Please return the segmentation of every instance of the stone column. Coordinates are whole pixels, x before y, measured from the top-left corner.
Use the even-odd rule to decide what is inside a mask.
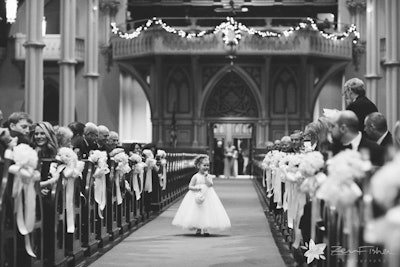
[[[118,0],[100,0],[99,4],[100,10],[102,14],[100,21],[101,21],[101,28],[104,29],[101,36],[100,37],[100,43],[106,45],[108,45],[110,38],[111,34],[110,27],[111,22],[115,20],[115,15],[117,14],[119,6],[120,6],[120,1]]]
[[[378,27],[378,15],[377,0],[367,0],[367,22],[366,39],[367,37],[366,46],[366,76],[365,74],[366,82],[366,95],[370,98],[372,102],[377,103],[377,99],[378,81],[381,77],[379,74],[380,70],[380,61]]]
[[[43,86],[43,49],[44,47],[42,29],[42,22],[44,14],[44,4],[43,0],[31,0],[26,2],[26,11],[27,15],[26,19],[27,23],[26,30],[27,28],[27,40],[24,45],[26,50],[25,73],[26,80],[25,81],[25,110],[31,117],[34,122],[38,122],[43,120]]]
[[[351,16],[351,23],[356,25],[357,29],[360,34],[360,39],[357,44],[354,45],[353,50],[353,64],[356,71],[359,71],[360,63],[362,62],[362,58],[365,53],[366,40],[365,37],[367,35],[366,31],[366,27],[363,25],[366,25],[366,18],[365,14],[366,6],[366,0],[346,0],[346,4]],[[365,71],[364,70],[364,66],[361,67],[361,72]]]
[[[258,148],[265,148],[266,144],[266,140],[267,142],[269,139],[269,121],[267,120],[259,120],[254,126],[256,129],[253,128],[252,131],[257,131],[255,136],[257,140],[255,140],[257,145],[255,146]]]
[[[400,96],[399,92],[400,88],[400,35],[399,31],[400,27],[400,4],[398,0],[385,0],[386,8],[385,12],[386,16],[386,59],[385,63],[386,71],[386,110],[388,126],[391,131],[396,121],[400,119]]]
[[[98,25],[99,15],[98,8],[99,10],[99,5],[98,0],[88,0],[87,13],[87,25],[85,45],[85,77],[87,81],[88,99],[88,121],[92,122],[97,124],[98,118],[98,81],[99,77],[98,68],[98,58],[99,50],[98,35],[99,29]]]
[[[198,62],[199,57],[197,56],[192,56],[191,59],[191,65],[192,75],[194,83],[193,94],[194,92],[194,97],[191,98],[195,100],[191,103],[193,104],[194,118],[195,121],[198,120],[201,115],[201,105],[204,103],[200,103],[202,91],[201,84],[200,69],[198,65],[199,60]],[[194,147],[198,147],[199,143],[198,138],[198,133],[199,129],[196,122],[193,125],[193,139],[192,146]]]
[[[64,0],[60,2],[61,6],[61,58],[59,62],[60,68],[60,118],[59,125],[67,125],[71,122],[75,121],[75,69],[76,61],[75,54],[76,32],[76,0]]]

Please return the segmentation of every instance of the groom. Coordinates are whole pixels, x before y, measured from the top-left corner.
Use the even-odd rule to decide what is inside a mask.
[[[351,149],[356,151],[360,151],[367,150],[369,154],[372,165],[381,166],[384,164],[384,149],[376,143],[368,139],[360,132],[358,127],[359,123],[358,119],[356,115],[353,111],[346,110],[344,111],[340,111],[337,117],[333,121],[333,125],[330,130],[334,143],[338,145],[335,147],[337,148],[336,153],[346,149]]]

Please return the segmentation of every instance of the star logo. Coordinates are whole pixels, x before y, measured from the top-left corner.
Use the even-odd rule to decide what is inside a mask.
[[[305,243],[306,246],[300,246],[304,249],[308,249],[304,254],[307,258],[307,264],[311,263],[314,259],[326,259],[324,255],[324,251],[326,247],[326,245],[325,243],[315,244],[315,243],[311,238],[309,244]]]

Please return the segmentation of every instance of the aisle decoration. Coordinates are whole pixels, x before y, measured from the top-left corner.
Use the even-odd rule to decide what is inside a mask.
[[[157,156],[160,160],[160,163],[161,171],[158,175],[161,189],[164,190],[166,189],[167,181],[167,167],[166,169],[167,162],[166,158],[167,156],[166,152],[163,150],[158,150],[157,152]]]
[[[399,201],[400,187],[400,181],[399,177],[400,169],[400,154],[397,154],[392,161],[387,163],[372,176],[370,188],[371,194],[364,198],[364,202],[367,210],[365,219],[367,223],[364,233],[365,240],[372,243],[377,243],[384,244],[385,248],[389,249],[391,253],[399,255],[400,251],[400,246],[394,247],[395,244],[398,244],[398,240],[400,233],[400,205]],[[372,209],[372,203],[373,199],[387,213],[382,216],[375,219]]]
[[[354,181],[362,179],[366,176],[366,173],[372,169],[372,163],[368,160],[364,160],[362,156],[359,152],[351,150],[346,150],[341,152],[327,162],[328,168],[328,178],[317,191],[317,197],[326,201],[332,206],[342,208],[350,206],[362,195],[361,189],[359,187]]]
[[[98,204],[98,212],[100,219],[104,219],[102,212],[106,205],[106,175],[110,172],[109,168],[107,164],[107,153],[104,151],[94,150],[90,156],[89,156],[88,160],[94,163],[96,168],[93,176],[95,179],[94,185],[95,191],[95,200]]]
[[[129,165],[129,158],[127,154],[125,152],[123,148],[117,148],[110,152],[110,156],[112,160],[114,160],[117,165],[116,167],[116,171],[114,179],[114,181],[116,189],[116,193],[117,203],[118,205],[122,204],[123,200],[122,201],[121,186],[121,180],[125,185],[124,175],[130,172],[131,170],[130,166]]]
[[[132,186],[136,196],[136,200],[138,200],[141,198],[141,194],[143,190],[143,179],[145,164],[146,163],[142,162],[142,158],[140,155],[136,154],[132,154],[129,159],[131,161],[132,165],[132,180],[133,185]],[[140,180],[140,185],[139,183]]]
[[[59,163],[55,167],[52,162],[50,170],[51,176],[52,176],[51,180],[57,181],[62,173],[64,178],[63,182],[65,197],[65,201],[67,225],[67,233],[74,233],[75,227],[75,217],[73,208],[74,202],[75,189],[74,184],[76,178],[82,177],[82,172],[84,168],[84,162],[78,160],[77,154],[70,148],[62,147],[57,154],[56,159]]]
[[[32,249],[29,235],[33,230],[35,225],[36,211],[36,199],[35,182],[40,181],[40,174],[36,169],[38,162],[38,156],[36,150],[25,144],[21,144],[14,147],[13,152],[14,164],[9,167],[9,172],[14,174],[14,179],[12,193],[14,200],[14,209],[15,207],[17,225],[19,232],[25,237],[25,249],[28,254],[33,257],[36,257]]]
[[[152,151],[148,149],[144,149],[142,153],[145,155],[146,161],[145,161],[147,168],[146,173],[145,188],[145,192],[151,193],[152,191],[152,170],[154,170],[158,171],[157,162],[154,158],[153,152]]]
[[[325,165],[325,162],[323,156],[320,152],[316,151],[306,153],[303,157],[299,166],[299,170],[305,179],[302,183],[300,188],[302,192],[309,194],[312,198],[314,196],[317,190],[321,184],[325,181],[327,177],[322,171]]]

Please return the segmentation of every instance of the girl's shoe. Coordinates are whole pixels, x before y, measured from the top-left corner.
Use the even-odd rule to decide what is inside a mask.
[[[201,234],[201,229],[197,229],[196,234],[196,236],[200,236]]]
[[[204,229],[203,234],[205,237],[209,237],[210,235],[208,231],[206,229],[205,231]]]

